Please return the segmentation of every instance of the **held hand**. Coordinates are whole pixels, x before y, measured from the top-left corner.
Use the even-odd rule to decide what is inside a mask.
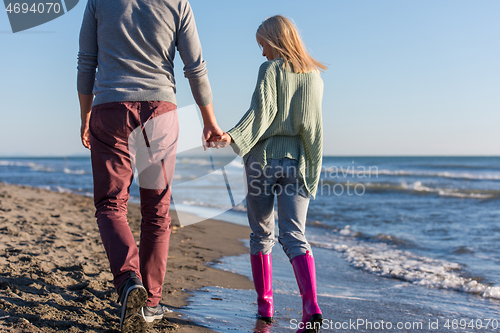
[[[228,133],[224,132],[223,135],[219,136],[212,137],[209,141],[209,146],[212,148],[217,148],[217,149],[226,147],[232,142],[232,138],[231,137]]]
[[[89,125],[86,121],[86,123],[82,123],[81,128],[81,139],[83,146],[90,150],[91,149],[90,142],[90,138]]]
[[[222,136],[224,133],[219,127],[218,125],[206,125],[204,128],[202,138],[202,142],[205,152],[209,145],[208,141],[213,141],[213,138],[216,137]]]

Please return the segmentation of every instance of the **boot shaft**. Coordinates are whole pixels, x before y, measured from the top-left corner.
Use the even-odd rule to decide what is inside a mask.
[[[303,318],[307,318],[307,320],[313,315],[322,313],[317,303],[317,290],[316,279],[315,260],[308,250],[305,255],[301,255],[294,258],[291,261],[303,303]]]
[[[252,272],[255,289],[257,293],[258,312],[261,317],[266,318],[272,318],[274,313],[273,302],[272,275],[272,265],[271,254],[264,255],[261,251],[256,255],[251,255],[251,260]]]

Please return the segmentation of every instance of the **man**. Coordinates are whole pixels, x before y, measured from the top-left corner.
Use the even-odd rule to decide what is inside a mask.
[[[163,317],[164,308],[159,304],[166,267],[171,226],[168,210],[170,203],[170,183],[173,177],[178,130],[173,63],[176,48],[183,60],[185,77],[189,80],[193,96],[201,111],[204,122],[203,138],[205,147],[208,140],[223,133],[218,126],[213,111],[212,95],[192,10],[187,0],[89,0],[84,15],[80,36],[80,48],[78,56],[78,89],[81,111],[81,137],[83,145],[91,150],[96,216],[101,236],[108,258],[121,305],[120,327],[123,332],[143,332],[147,323]],[[137,247],[126,218],[129,190],[136,165],[139,172],[142,217],[140,251]],[[136,149],[142,143],[142,153]],[[161,117],[162,121],[152,123]]]

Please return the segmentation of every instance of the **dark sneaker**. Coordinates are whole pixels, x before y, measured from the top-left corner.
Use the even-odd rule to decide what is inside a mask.
[[[134,272],[130,272],[130,276],[120,287],[118,292],[119,294],[119,301],[121,304],[120,331],[124,333],[135,333],[146,332],[147,329],[145,320],[142,314],[142,307],[146,305],[148,296],[147,292],[143,285]]]
[[[153,322],[155,320],[161,320],[163,317],[165,312],[173,312],[166,307],[159,304],[158,306],[152,307],[146,306],[142,308],[142,312],[144,316],[145,321],[149,323]]]

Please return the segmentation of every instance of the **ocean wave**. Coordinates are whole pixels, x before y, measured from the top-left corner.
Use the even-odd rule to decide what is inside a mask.
[[[35,163],[29,162],[18,162],[10,161],[0,160],[0,166],[15,166],[24,167],[28,167]]]
[[[197,179],[196,175],[181,175],[177,173],[175,173],[173,179],[176,180],[192,180]]]
[[[210,160],[205,159],[187,158],[183,158],[181,159],[177,159],[176,161],[176,165],[177,163],[182,164],[191,164],[195,165],[206,166],[206,165],[210,166],[211,164]]]
[[[66,174],[82,175],[87,174],[91,173],[87,171],[82,169],[71,169],[67,167],[63,167],[61,170],[59,166],[57,169],[55,168],[29,161],[24,162],[18,161],[10,161],[0,160],[0,166],[6,166],[24,168],[28,168],[32,171],[37,172],[44,172],[51,173],[62,172]]]
[[[410,194],[425,195],[437,195],[445,197],[450,197],[470,199],[496,199],[500,198],[500,190],[465,189],[426,186],[420,181],[409,183],[404,182],[398,183],[376,182],[368,182],[364,183],[358,182],[338,182],[322,179],[318,187],[318,193],[325,195],[338,194],[343,195],[349,188],[350,192],[354,192],[358,195],[365,192],[405,192]]]
[[[374,274],[386,277],[398,279],[417,285],[433,288],[445,289],[476,294],[486,298],[500,299],[500,287],[483,284],[479,279],[465,277],[461,265],[457,263],[417,255],[411,252],[398,249],[393,245],[382,243],[366,243],[343,237],[352,235],[353,231],[347,227],[339,231],[335,241],[315,238],[310,244],[318,247],[330,249],[340,252],[345,259],[353,266]]]
[[[60,193],[79,193],[71,189],[62,187],[60,186],[56,186],[51,189],[52,190],[53,190]]]
[[[416,172],[401,170],[392,171],[390,170],[382,170],[378,171],[378,175],[398,176],[417,177],[440,178],[444,178],[458,180],[500,180],[500,174],[487,174],[481,175],[466,173],[437,172]]]
[[[477,165],[455,164],[431,164],[425,165],[418,165],[421,167],[428,167],[446,169],[456,169],[477,170],[500,170],[500,168],[498,165],[490,164]]]
[[[186,200],[186,199],[181,201],[181,204],[185,206],[189,206],[201,208],[210,208],[214,209],[227,211],[230,210],[241,212],[246,212],[246,208],[243,203],[239,203],[234,206],[234,207],[229,205],[213,203],[207,203],[195,200]]]
[[[214,159],[214,166],[216,169],[221,167],[242,169],[243,165],[241,162],[241,158],[236,158],[234,159]],[[208,159],[198,158],[180,158],[176,160],[176,164],[189,164],[195,166],[211,166],[212,162]]]
[[[65,167],[63,170],[63,172],[67,174],[71,174],[80,175],[88,174],[90,173],[85,170],[81,169],[77,169],[73,170]]]
[[[75,194],[92,197],[93,193],[87,191],[83,191],[83,188],[73,189],[60,186],[55,186],[41,185],[39,186],[29,186],[29,187],[42,189],[44,190],[61,193],[68,193]]]
[[[385,169],[379,170],[374,165],[369,167],[349,167],[345,168],[341,167],[327,167],[323,169],[322,173],[329,178],[345,178],[349,177],[362,179],[365,178],[377,178],[381,176],[411,177],[442,178],[457,180],[500,181],[500,174],[480,174],[464,173],[440,172],[411,171],[407,170],[389,170]]]
[[[52,168],[39,164],[33,162],[29,162],[11,161],[0,160],[0,166],[8,166],[21,167],[30,168],[31,171],[48,172],[54,172],[56,171]]]
[[[479,199],[487,199],[500,198],[500,191],[494,190],[465,189],[432,187],[424,185],[419,181],[409,184],[404,182],[395,186],[394,185],[394,189],[399,189],[403,191],[410,192],[418,194],[438,194],[439,196],[450,197],[464,198]],[[370,183],[366,186],[372,190],[378,190],[384,187],[391,190],[391,186],[386,187],[383,185],[381,186],[377,183]]]
[[[476,252],[470,247],[468,246],[459,246],[458,248],[454,249],[452,253],[457,255],[466,254],[472,254]]]
[[[368,235],[363,232],[352,230],[349,224],[342,229],[336,226],[330,225],[326,223],[318,221],[313,221],[311,222],[307,222],[307,225],[329,230],[331,230],[337,233],[342,236],[347,236],[361,240],[372,242],[378,242],[400,246],[408,246],[415,247],[415,244],[409,240],[395,236],[389,235],[382,233],[377,234],[374,236]]]

